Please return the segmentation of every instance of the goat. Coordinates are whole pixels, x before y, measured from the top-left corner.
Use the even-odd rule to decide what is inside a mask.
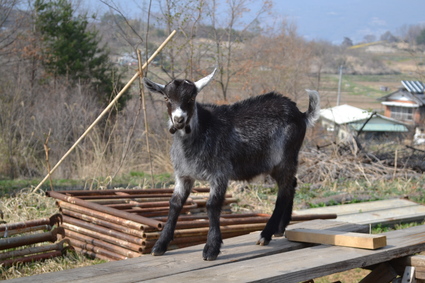
[[[317,91],[309,91],[309,106],[307,112],[303,113],[299,111],[295,103],[288,98],[274,92],[247,99],[231,105],[200,104],[196,100],[197,94],[212,80],[216,69],[211,74],[195,82],[179,79],[175,79],[165,85],[155,83],[145,77],[144,84],[149,91],[163,95],[168,109],[170,133],[174,135],[170,153],[175,173],[175,188],[170,201],[170,208],[167,221],[161,234],[152,250],[152,255],[163,255],[173,238],[177,220],[183,205],[187,199],[196,180],[208,181],[210,185],[210,194],[207,204],[207,212],[209,220],[209,231],[203,253],[203,260],[215,260],[220,252],[222,241],[219,219],[229,180],[250,180],[260,174],[269,174],[277,183],[279,191],[273,212],[256,244],[267,245],[275,233],[283,233],[291,218],[296,182],[296,174],[298,162],[298,154],[303,142],[307,127],[313,126],[319,115],[320,99]]]

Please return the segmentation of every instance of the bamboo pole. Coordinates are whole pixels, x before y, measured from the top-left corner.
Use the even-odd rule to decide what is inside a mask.
[[[140,69],[136,73],[123,88],[97,118],[87,129],[80,137],[63,156],[38,185],[37,185],[36,189],[39,189],[41,186],[66,158],[75,148],[81,141],[93,128],[101,119],[114,105],[118,100],[127,90],[131,85],[140,75]],[[167,38],[158,48],[154,53],[142,67],[144,70],[150,63],[159,53],[172,38],[176,33],[175,29]]]
[[[107,261],[107,262],[111,261],[115,261],[116,259],[111,258],[98,254],[88,251],[84,249],[82,249],[78,247],[73,247],[75,251],[76,251],[81,254],[92,259],[96,258]]]
[[[5,260],[11,258],[22,257],[34,254],[44,253],[55,250],[60,250],[61,252],[64,248],[64,244],[67,243],[69,247],[70,243],[69,240],[65,239],[52,245],[47,245],[35,247],[30,247],[25,249],[19,250],[14,250],[0,253],[0,260]]]
[[[1,262],[2,266],[8,267],[9,266],[19,263],[25,263],[37,261],[41,260],[48,259],[61,256],[63,253],[63,251],[57,250],[58,251],[53,251],[46,253],[33,255],[21,258],[16,259],[12,259],[6,260]]]
[[[85,207],[94,210],[105,213],[110,214],[114,216],[130,220],[161,229],[163,228],[163,223],[159,221],[145,217],[136,215],[112,208],[94,203],[89,202],[78,198],[64,195],[50,190],[47,194],[48,196],[70,203]]]
[[[29,235],[24,235],[19,237],[5,238],[0,239],[0,250],[4,250],[12,248],[20,247],[25,245],[29,245],[44,242],[54,242],[57,240],[58,228],[57,228],[49,232],[41,233],[40,233]]]
[[[149,137],[149,126],[147,120],[147,114],[145,96],[144,90],[142,86],[143,85],[142,81],[143,77],[142,61],[141,56],[141,50],[137,49],[138,62],[139,66],[139,71],[140,75],[139,78],[139,85],[141,102],[144,116],[145,133],[147,150],[149,159],[150,166],[151,180],[151,187],[153,188],[155,187],[153,171],[153,167],[152,156],[150,148]]]
[[[74,248],[76,247],[87,251],[92,252],[97,255],[102,255],[115,260],[123,260],[129,258],[126,256],[124,256],[120,254],[113,251],[108,250],[101,247],[90,244],[70,237],[71,244]]]
[[[49,225],[51,226],[56,225],[62,222],[62,217],[60,214],[56,214],[48,218],[47,218],[32,220],[27,221],[8,224],[4,224],[0,225],[0,232],[10,231],[13,230],[20,229],[37,226],[44,225]]]
[[[46,224],[42,225],[29,227],[21,228],[20,228],[12,230],[8,230],[3,232],[0,232],[0,238],[4,238],[19,234],[38,231],[42,230],[45,231],[51,230],[51,226]]]
[[[111,229],[120,232],[131,235],[137,237],[142,237],[143,235],[143,231],[139,230],[132,229],[124,226],[107,221],[103,220],[90,216],[62,208],[62,213],[65,215],[91,223]]]
[[[130,258],[139,257],[140,253],[139,252],[135,252],[125,248],[115,245],[109,243],[101,240],[95,239],[93,238],[80,233],[65,229],[65,236],[70,239],[75,239],[85,243],[88,244],[102,248],[124,256]]]
[[[101,240],[120,247],[128,249],[132,251],[138,252],[141,245],[136,244],[122,239],[96,232],[91,229],[88,229],[71,224],[65,222],[64,224],[63,222],[64,231],[66,237],[69,237],[69,233],[67,233],[68,230],[79,233],[85,235],[94,239]]]
[[[140,236],[135,236],[118,231],[104,227],[101,226],[93,223],[86,222],[82,220],[67,216],[64,216],[64,221],[69,224],[77,226],[82,228],[89,229],[95,232],[99,233],[120,239],[140,245],[142,244],[142,242],[141,238],[143,235],[143,233],[140,233]]]
[[[58,201],[57,204],[59,206],[62,213],[67,214],[63,211],[71,211],[89,216],[95,218],[106,221],[126,227],[131,229],[144,231],[147,230],[156,230],[156,228],[130,220],[125,218],[114,216],[105,212],[101,212],[88,208],[74,204],[63,201]]]

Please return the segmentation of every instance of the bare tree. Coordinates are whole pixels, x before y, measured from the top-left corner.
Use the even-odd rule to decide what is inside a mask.
[[[270,1],[263,1],[261,7],[258,11],[250,11],[248,7],[252,0],[236,0],[226,1],[227,5],[224,13],[217,0],[210,0],[208,7],[208,12],[212,29],[212,37],[214,42],[214,46],[213,50],[215,58],[216,65],[219,71],[216,80],[219,84],[223,99],[227,101],[230,83],[233,77],[243,71],[242,64],[234,62],[236,58],[235,53],[239,52],[245,39],[244,33],[264,14],[270,11],[272,6]],[[254,14],[248,23],[245,17],[249,12]]]
[[[16,8],[19,3],[19,0],[0,0],[0,55],[5,52],[5,48],[9,47],[15,40],[18,33],[18,30],[21,23],[25,18],[25,13],[20,12]]]
[[[312,52],[311,47],[301,38],[296,34],[296,26],[292,24],[282,23],[279,33],[268,36],[259,36],[253,39],[246,47],[251,49],[244,55],[252,60],[251,67],[251,76],[244,80],[244,87],[254,95],[264,92],[275,90],[282,92],[289,96],[296,101],[305,95],[305,88],[311,88],[308,76],[311,70]],[[251,82],[255,80],[255,85]]]

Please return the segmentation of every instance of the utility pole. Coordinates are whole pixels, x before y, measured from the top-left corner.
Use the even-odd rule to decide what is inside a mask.
[[[342,74],[343,69],[343,65],[341,65],[339,69],[339,75],[338,90],[337,101],[337,105],[335,106],[339,106],[340,102],[341,90]]]

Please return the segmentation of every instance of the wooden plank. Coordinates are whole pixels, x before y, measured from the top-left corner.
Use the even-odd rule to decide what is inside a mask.
[[[285,232],[286,238],[291,241],[304,242],[308,243],[321,244],[333,245],[349,247],[371,249],[377,249],[386,246],[386,236],[382,235],[363,234],[361,233],[346,232],[327,230],[303,229],[290,229]]]
[[[337,217],[338,221],[342,221],[346,222],[364,224],[388,224],[395,223],[418,222],[422,222],[425,218],[425,206],[421,206],[419,207],[415,207],[395,208],[387,210],[356,214],[339,216]]]
[[[415,277],[416,279],[425,281],[425,269],[420,270],[419,268],[416,268],[415,273]]]
[[[387,200],[354,204],[341,205],[309,209],[293,212],[298,215],[324,213],[333,213],[337,214],[337,220],[339,221],[362,224],[370,224],[374,226],[381,224],[391,225],[400,223],[417,222],[422,222],[425,218],[425,206],[405,199],[395,199],[391,200]]]
[[[388,262],[385,262],[380,264],[372,270],[373,271],[364,278],[358,283],[386,283],[390,282],[395,278],[396,278],[398,274]]]
[[[277,254],[259,258],[202,269],[150,280],[150,282],[162,282],[166,281],[175,282],[209,282],[213,281],[218,282],[283,282],[288,283],[299,282],[359,267],[369,266],[388,261],[392,259],[410,254],[414,254],[425,250],[425,225],[384,233],[387,237],[388,245],[382,249],[372,250],[349,248],[345,247],[320,245],[299,250],[290,251],[283,254]]]
[[[364,213],[377,211],[388,210],[395,208],[420,207],[425,207],[425,206],[416,203],[405,199],[393,199],[389,200],[385,200],[368,202],[339,205],[323,207],[313,208],[302,210],[295,210],[294,213],[295,215],[314,214],[331,213],[335,213],[339,216],[354,214]]]
[[[93,283],[98,282],[102,283],[131,282],[153,279],[188,271],[224,265],[233,262],[242,261],[258,257],[262,257],[307,247],[312,245],[310,244],[291,242],[284,238],[278,239],[273,239],[268,246],[259,246],[255,244],[259,236],[259,232],[233,238],[225,239],[223,245],[221,253],[216,261],[202,261],[202,254],[203,244],[191,247],[170,251],[163,256],[155,257],[148,255],[136,258],[79,268],[78,270],[68,270],[14,279],[10,282],[25,282],[29,283],[36,282],[53,283],[64,282],[68,283],[89,282]],[[360,225],[335,221],[321,220],[314,220],[306,222],[290,225],[290,227],[299,228],[330,229],[343,231],[364,232],[368,233],[369,229],[369,225]]]

